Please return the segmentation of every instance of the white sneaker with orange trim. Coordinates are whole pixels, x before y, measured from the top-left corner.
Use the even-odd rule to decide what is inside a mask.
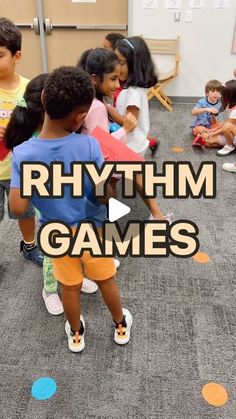
[[[124,345],[128,343],[130,339],[130,333],[133,321],[132,316],[129,310],[127,309],[122,308],[123,315],[123,319],[121,324],[116,325],[115,323],[114,340],[115,342],[120,345]]]
[[[71,351],[76,353],[80,352],[84,349],[85,345],[84,334],[85,336],[85,322],[83,317],[81,314],[80,319],[81,323],[82,322],[84,330],[83,334],[81,334],[78,332],[77,332],[74,334],[72,333],[70,325],[68,321],[66,321],[65,326],[65,331],[67,335],[68,341],[68,346],[70,350]]]

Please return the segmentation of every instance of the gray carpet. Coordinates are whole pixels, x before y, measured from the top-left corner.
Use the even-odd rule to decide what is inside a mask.
[[[236,348],[235,333],[236,316],[235,303],[236,299],[235,272],[236,237],[235,218],[236,175],[222,171],[221,166],[224,161],[235,161],[236,155],[223,158],[216,157],[215,150],[204,150],[192,149],[189,123],[191,112],[191,105],[176,105],[173,113],[169,113],[158,105],[151,104],[151,133],[158,136],[160,144],[156,157],[159,166],[166,160],[190,160],[196,169],[202,160],[215,160],[217,164],[217,198],[213,200],[165,200],[158,196],[162,211],[173,211],[176,218],[187,218],[195,222],[199,228],[200,250],[209,254],[211,262],[200,265],[192,259],[163,258],[153,259],[122,259],[118,277],[123,299],[123,305],[131,310],[134,318],[131,342],[125,347],[119,347],[113,341],[113,332],[109,314],[103,304],[99,295],[82,295],[83,312],[86,323],[86,348],[82,354],[69,353],[65,336],[63,316],[53,317],[47,313],[41,296],[42,286],[42,270],[23,259],[18,251],[20,238],[16,223],[5,219],[0,226],[0,333],[1,337],[0,356],[0,418],[5,419],[16,418],[39,419],[107,418],[112,419],[132,418],[189,419],[232,419],[236,417],[235,385],[236,372],[235,363]],[[213,407],[203,400],[201,393],[202,386],[210,381],[222,384],[228,390],[229,400],[224,407]],[[31,386],[37,378],[48,376],[56,380],[58,387],[56,394],[48,401],[38,401],[31,397]],[[176,154],[171,149],[176,146],[184,147],[184,153]]]

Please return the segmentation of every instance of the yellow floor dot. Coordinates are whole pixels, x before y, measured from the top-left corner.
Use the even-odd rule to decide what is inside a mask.
[[[175,153],[180,153],[184,152],[184,148],[180,147],[176,147],[172,148],[172,151]]]
[[[199,263],[208,263],[210,260],[210,258],[208,254],[203,252],[197,252],[193,257],[194,260]]]
[[[208,383],[202,387],[202,395],[205,400],[210,404],[217,407],[223,406],[228,400],[228,394],[225,388],[221,385],[217,383]]]

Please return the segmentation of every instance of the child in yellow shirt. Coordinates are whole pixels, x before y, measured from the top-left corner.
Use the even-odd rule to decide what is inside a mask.
[[[9,120],[12,111],[24,93],[28,80],[19,75],[15,71],[15,66],[19,63],[21,56],[21,33],[14,23],[8,19],[4,18],[0,18],[0,223],[4,217],[4,210],[5,198],[9,195],[10,185],[11,157],[10,150],[6,149],[4,138],[5,130]],[[43,265],[43,256],[35,243],[35,212],[30,202],[25,212],[20,216],[15,216],[8,209],[9,218],[17,219],[19,227],[23,237],[21,244],[21,250],[27,259],[39,265]]]

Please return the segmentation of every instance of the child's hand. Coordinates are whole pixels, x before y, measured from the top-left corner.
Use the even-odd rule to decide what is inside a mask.
[[[206,132],[208,133],[201,133],[201,136],[205,141],[209,139],[211,134],[209,133],[211,132]]]
[[[136,117],[130,112],[128,112],[124,118],[123,127],[124,129],[127,133],[133,131],[137,125],[138,122]]]
[[[207,112],[213,114],[214,115],[218,115],[219,114],[219,110],[215,108],[207,108]]]
[[[5,135],[6,127],[1,125],[0,126],[0,139],[3,139]]]

